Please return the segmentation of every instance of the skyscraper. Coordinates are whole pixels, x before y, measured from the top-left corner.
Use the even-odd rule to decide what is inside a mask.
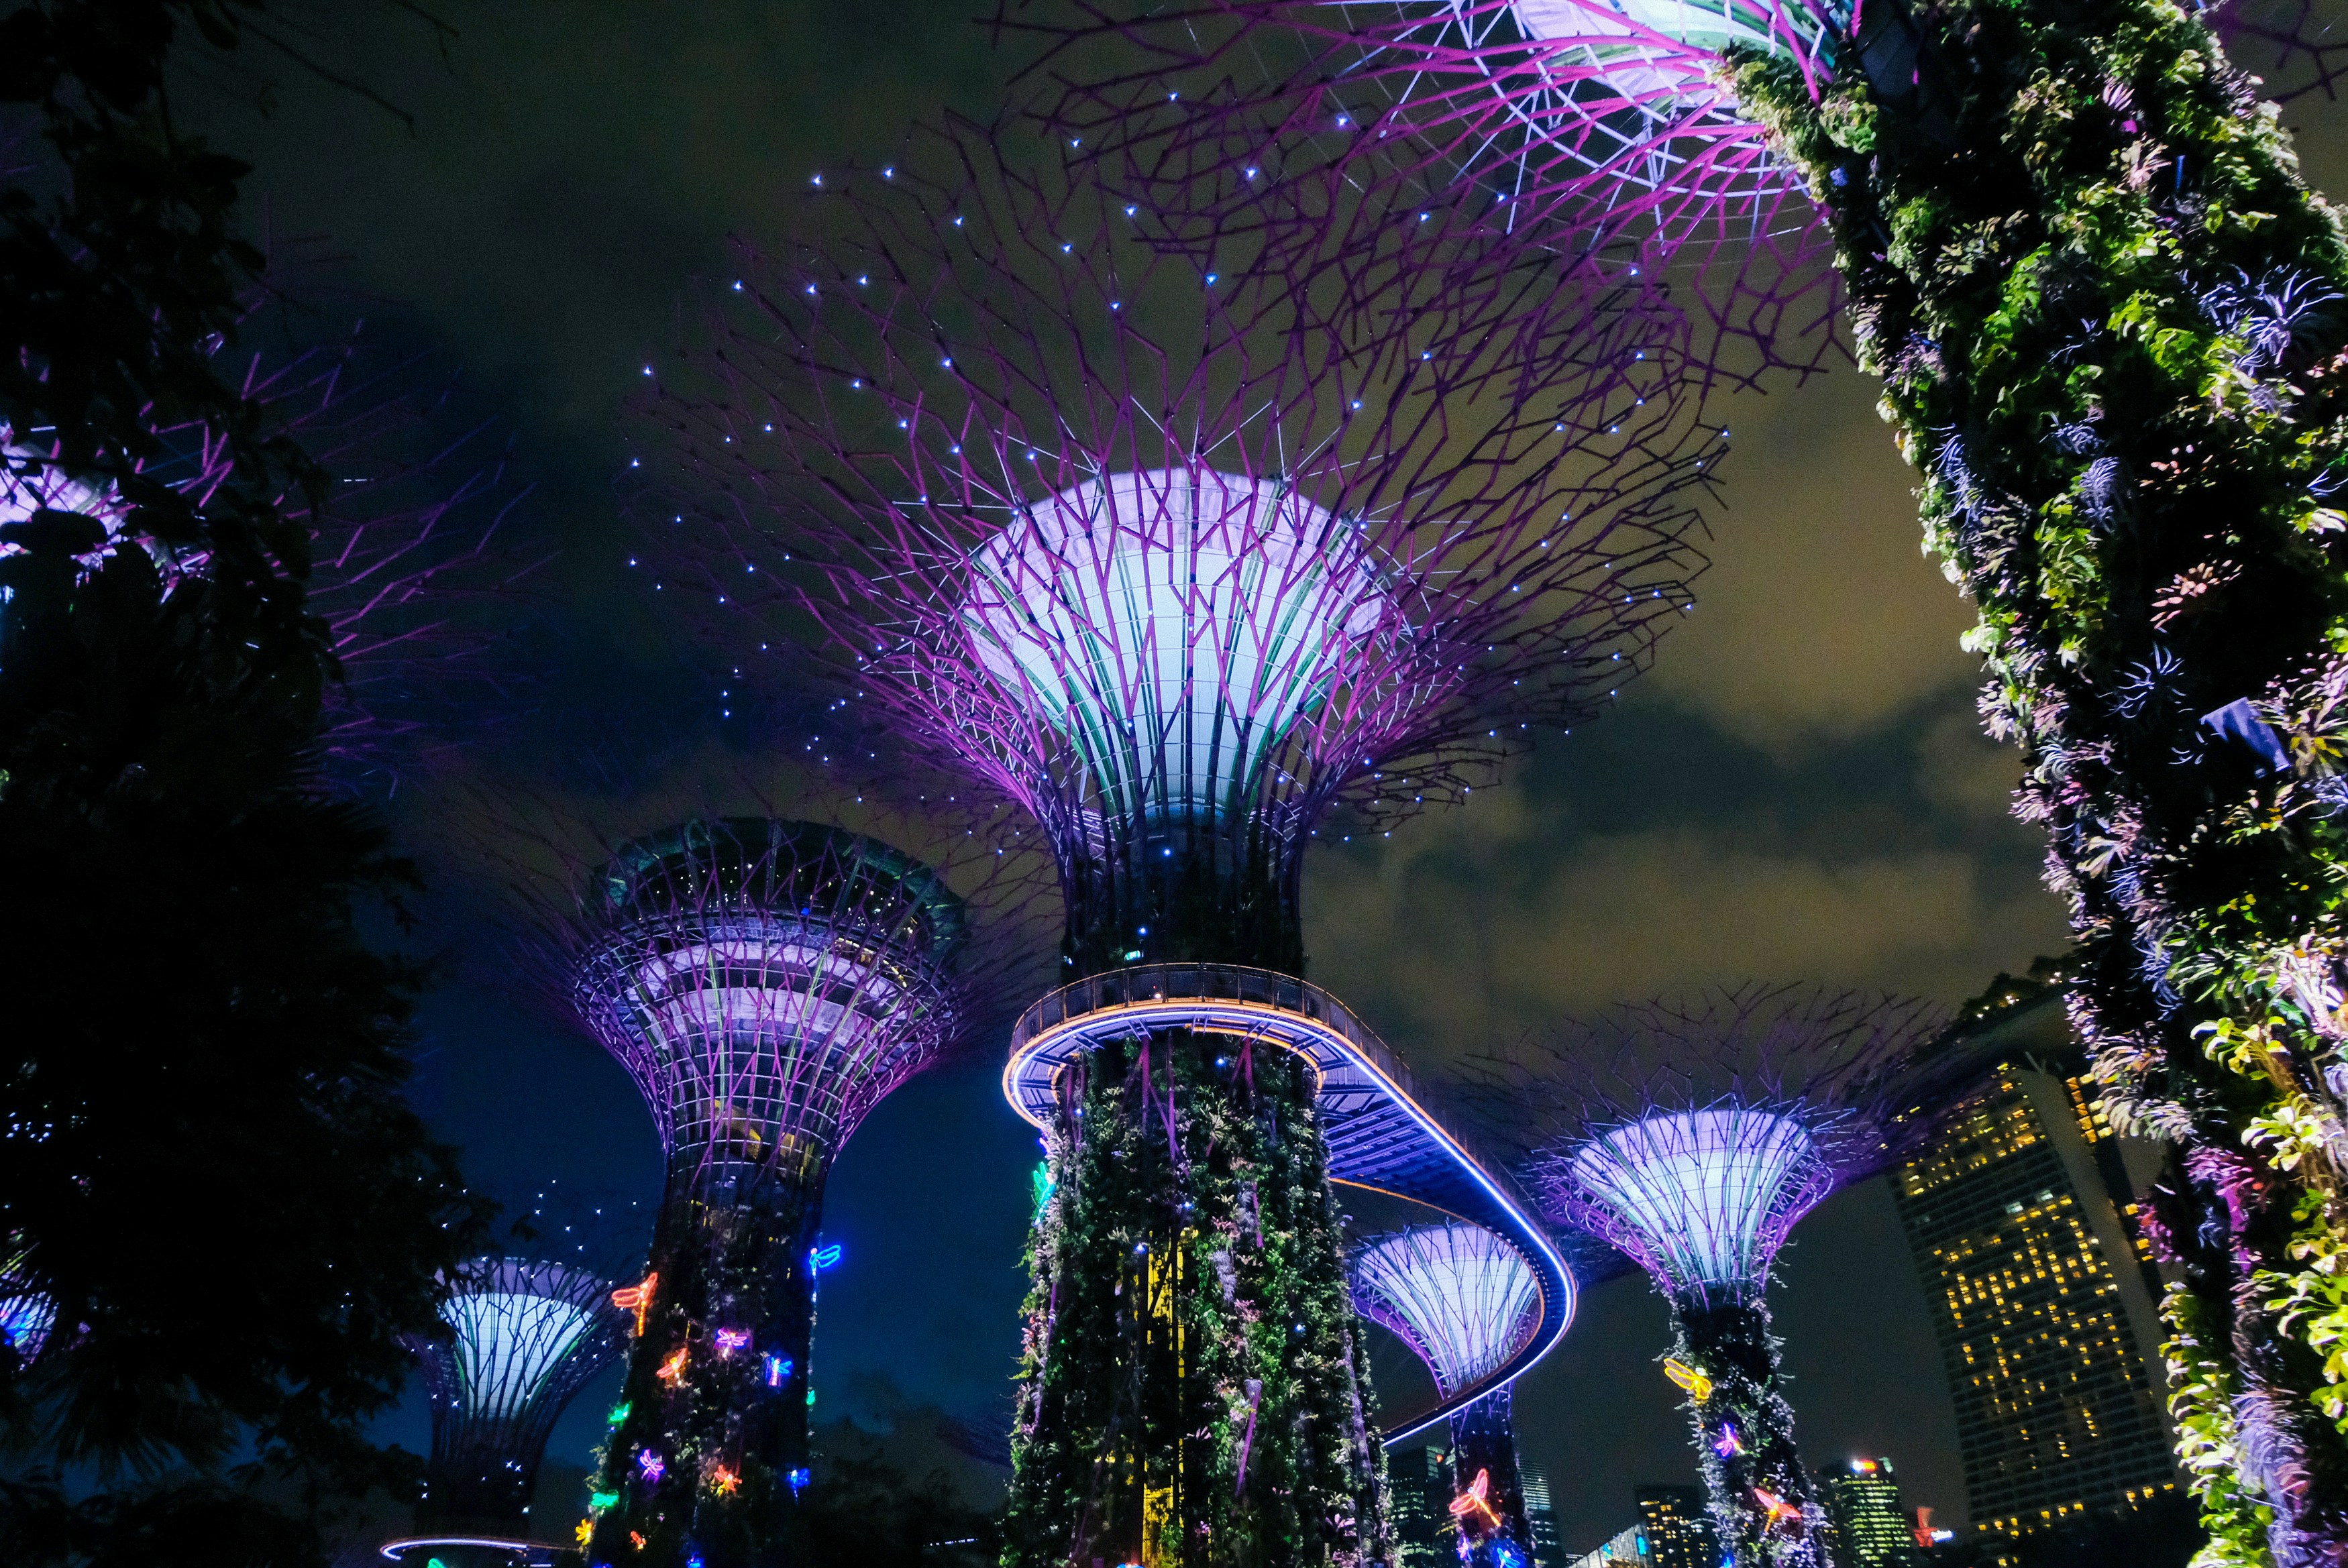
[[[1386,1456],[1395,1555],[1397,1568],[1442,1568],[1455,1560],[1456,1532],[1447,1508],[1453,1494],[1451,1470],[1442,1448],[1432,1443]]]
[[[1894,1193],[1931,1303],[1956,1414],[1973,1534],[2025,1534],[2083,1513],[2129,1509],[2179,1485],[2162,1413],[2160,1375],[2145,1352],[2161,1341],[2155,1303],[2161,1286],[2132,1226],[2137,1187],[2150,1175],[2150,1152],[2122,1145],[2098,1113],[2057,992],[1993,1013],[1960,1043],[1984,1070],[1951,1114],[1941,1139],[1895,1173]]]
[[[1715,1568],[1721,1555],[1703,1487],[1651,1484],[1640,1487],[1634,1495],[1641,1523],[1640,1532],[1653,1568]]]
[[[1544,1467],[1519,1462],[1519,1476],[1526,1517],[1536,1568],[1564,1568],[1565,1552]]]
[[[1822,1482],[1838,1540],[1837,1562],[1842,1568],[1899,1568],[1914,1561],[1914,1528],[1900,1505],[1898,1485],[1889,1459],[1851,1459],[1846,1471],[1827,1473]]]

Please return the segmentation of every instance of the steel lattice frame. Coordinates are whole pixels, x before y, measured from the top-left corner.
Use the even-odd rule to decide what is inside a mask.
[[[1684,1000],[1623,1007],[1569,1028],[1557,1040],[1483,1065],[1491,1108],[1543,1132],[1527,1175],[1554,1223],[1591,1232],[1641,1265],[1672,1308],[1676,1345],[1667,1367],[1688,1395],[1692,1425],[1722,1540],[1742,1568],[1766,1563],[1824,1564],[1824,1508],[1794,1446],[1792,1412],[1777,1389],[1777,1350],[1765,1298],[1776,1256],[1795,1223],[1841,1185],[1884,1170],[1925,1139],[1961,1062],[1927,1048],[1945,1033],[1944,1013],[1926,1001],[1756,983]]]
[[[15,1355],[14,1369],[20,1370],[36,1359],[51,1341],[56,1317],[55,1300],[34,1286],[23,1271],[24,1253],[15,1249],[0,1263],[0,1339]]]
[[[639,504],[664,570],[697,563],[717,636],[737,650],[820,645],[846,714],[1041,827],[1066,894],[1068,979],[1169,958],[1300,970],[1299,864],[1315,833],[1368,832],[1482,782],[1534,723],[1576,723],[1601,711],[1690,600],[1694,507],[1717,442],[1673,392],[1684,325],[1634,289],[1586,294],[1519,332],[1505,309],[1409,312],[1357,338],[1330,299],[1267,274],[1223,276],[1148,243],[1136,215],[1099,187],[1006,165],[986,137],[954,127],[922,139],[903,165],[827,181],[812,224],[840,238],[783,262],[749,256],[710,314],[709,343],[644,403],[654,477]],[[1294,1063],[1218,1044],[1205,1007],[1094,1049],[1069,1071],[1049,1144],[1064,1194],[1039,1223],[1010,1531],[1020,1561],[1203,1550],[1206,1540],[1255,1539],[1268,1553],[1376,1552],[1381,1509],[1313,1090]],[[1136,1235],[1170,1255],[1224,1224],[1251,1237],[1268,1225],[1246,1180],[1152,1157],[1138,1184],[1112,1175],[1126,1147],[1229,1148],[1238,1128],[1264,1171],[1281,1171],[1279,1248],[1239,1247],[1227,1285],[1185,1287],[1179,1310],[1200,1315],[1197,1353],[1139,1375],[1094,1352],[1132,1329],[1105,1280],[1131,1266]],[[1326,1373],[1269,1381],[1241,1307],[1309,1336],[1297,1353]],[[1221,1385],[1270,1390],[1237,1421]],[[1122,1444],[1132,1462],[1102,1481],[1099,1443]],[[1145,1118],[1156,1076],[1186,1085]]]
[[[1450,1223],[1416,1227],[1365,1239],[1352,1249],[1351,1272],[1355,1304],[1363,1315],[1402,1337],[1424,1359],[1444,1396],[1483,1378],[1517,1353],[1531,1331],[1538,1308],[1534,1274],[1515,1248],[1481,1226]]]
[[[1591,1231],[1640,1264],[1669,1296],[1704,1305],[1746,1304],[1765,1292],[1776,1251],[1799,1218],[1841,1186],[1888,1169],[1931,1127],[1920,1111],[1934,1081],[1921,1070],[1919,1051],[1945,1027],[1941,1009],[1922,1000],[1756,983],[1684,1000],[1632,1005],[1570,1027],[1556,1040],[1490,1066],[1549,1133],[1528,1163],[1537,1196],[1556,1223]]]
[[[879,841],[815,825],[734,818],[688,823],[667,834],[623,845],[587,897],[574,987],[579,1017],[637,1083],[672,1161],[691,1159],[703,1166],[764,1163],[788,1143],[819,1171],[876,1102],[948,1049],[963,1023],[947,965],[965,936],[963,907],[934,870]]]
[[[1690,600],[1699,487],[1719,446],[1673,390],[1682,324],[1632,292],[1585,296],[1571,333],[1553,310],[1539,343],[1508,336],[1502,310],[1466,322],[1421,317],[1365,351],[1312,327],[1313,302],[1262,281],[1207,280],[1141,242],[1136,222],[1101,189],[1001,171],[982,142],[939,137],[959,177],[926,183],[903,168],[856,178],[827,215],[849,238],[785,262],[748,255],[687,378],[647,403],[679,483],[646,510],[661,542],[695,550],[718,636],[744,654],[816,627],[850,712],[1010,800],[1040,824],[1064,870],[1076,971],[1167,953],[1167,881],[1199,866],[1258,881],[1292,925],[1300,850],[1338,806],[1364,831],[1474,787],[1535,723],[1570,725],[1600,712]],[[1295,952],[1260,950],[1203,955],[1292,967]]]
[[[1539,1316],[1539,1294],[1533,1272],[1514,1246],[1480,1226],[1453,1222],[1420,1226],[1365,1239],[1352,1250],[1350,1269],[1354,1303],[1364,1317],[1397,1335],[1422,1358],[1445,1398],[1489,1376],[1517,1354],[1534,1333]],[[1513,1436],[1510,1386],[1502,1386],[1452,1414],[1453,1470],[1463,1489],[1453,1510],[1459,1552],[1466,1562],[1501,1568],[1530,1563],[1532,1545]]]
[[[654,1542],[651,1560],[760,1563],[790,1547],[795,1493],[808,1480],[807,1417],[823,1185],[832,1158],[876,1103],[909,1077],[969,1040],[1008,994],[1034,981],[1019,950],[1029,934],[1019,920],[1034,876],[963,822],[909,824],[876,804],[870,821],[947,840],[947,852],[924,860],[868,833],[767,816],[695,816],[663,833],[613,843],[590,824],[558,811],[551,825],[509,803],[486,808],[485,835],[534,839],[522,862],[548,850],[564,866],[563,886],[515,863],[514,890],[541,930],[520,955],[561,1006],[627,1070],[644,1095],[669,1159],[666,1189],[645,1273],[615,1297],[632,1316],[634,1344],[583,1539],[599,1557],[634,1553],[632,1533]]]
[[[335,487],[315,507],[305,496],[283,497],[286,514],[306,521],[312,548],[305,598],[339,675],[325,684],[324,749],[347,773],[395,773],[410,753],[447,746],[447,719],[489,712],[516,676],[487,656],[495,632],[467,607],[507,594],[538,562],[507,553],[500,530],[528,489],[511,484],[484,427],[452,430],[444,415],[448,388],[426,379],[412,361],[384,366],[355,339],[274,356],[247,355],[234,379],[266,431],[298,442],[325,470]],[[94,570],[125,521],[110,483],[60,474],[42,442],[15,440],[0,426],[0,525],[24,520],[42,507],[85,514],[107,528],[110,542],[84,559]],[[200,507],[228,475],[229,441],[215,430],[177,426],[158,432],[170,455],[142,470],[182,491]],[[167,579],[204,571],[202,557],[151,548]]]
[[[450,1336],[416,1344],[431,1403],[433,1439],[421,1513],[428,1522],[523,1529],[536,1477],[551,1429],[573,1395],[625,1348],[624,1316],[611,1303],[612,1280],[561,1263],[488,1257],[477,1260],[455,1277],[441,1312]]]
[[[1805,0],[1227,0],[1133,13],[1086,0],[1051,11],[1022,0],[1000,7],[997,26],[1042,42],[1034,112],[1070,157],[1090,160],[1152,217],[1163,240],[1206,254],[1280,253],[1290,268],[1332,266],[1329,214],[1349,210],[1344,250],[1408,246],[1428,219],[1473,256],[1448,263],[1455,274],[1524,269],[1668,281],[1679,306],[1706,323],[1705,375],[1744,384],[1774,371],[1812,372],[1842,356],[1832,330],[1840,293],[1830,237],[1803,183],[1719,83],[1721,50],[1731,44],[1793,59],[1814,85],[1853,64],[1897,77],[1909,67],[1892,13]],[[2271,77],[2274,97],[2335,92],[2348,53],[2307,0],[2240,0],[2203,10],[2213,31]]]

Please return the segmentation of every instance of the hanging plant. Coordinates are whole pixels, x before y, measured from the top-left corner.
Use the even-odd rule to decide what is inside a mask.
[[[1987,726],[2025,752],[2017,813],[2048,831],[2047,880],[2068,905],[2081,959],[2072,1006],[2114,1124],[2178,1149],[2152,1228],[2184,1276],[2167,1302],[2170,1388],[2182,1455],[2213,1536],[2202,1564],[2335,1563],[2348,1548],[2348,1356],[2343,1356],[2343,685],[2348,683],[2348,532],[2333,506],[2348,449],[2348,258],[2336,213],[2305,189],[2276,118],[2198,22],[2155,0],[1962,0],[1908,17],[1886,11],[1819,96],[1784,64],[1744,56],[1729,74],[1831,216],[1864,366],[1884,379],[1882,411],[1918,472],[1926,543],[1981,612],[1964,644],[1984,659]],[[1910,52],[1873,87],[1859,56],[1886,59]]]

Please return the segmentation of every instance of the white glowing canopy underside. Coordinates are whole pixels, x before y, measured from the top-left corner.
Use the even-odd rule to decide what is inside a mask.
[[[1600,49],[1621,48],[1631,32],[1619,25],[1623,19],[1687,47],[1717,56],[1733,44],[1743,44],[1766,52],[1785,52],[1789,34],[1814,40],[1819,29],[1818,17],[1798,0],[1513,0],[1512,10],[1529,37],[1560,44],[1586,39]]]
[[[1653,1115],[1600,1135],[1572,1155],[1567,1165],[1572,1181],[1601,1217],[1606,1237],[1675,1288],[1736,1288],[1761,1284],[1791,1224],[1824,1197],[1831,1184],[1806,1130],[1787,1116],[1748,1107],[1730,1106],[1700,1111]]]
[[[99,518],[110,534],[118,524],[121,508],[113,501],[111,486],[92,484],[65,476],[41,454],[26,447],[6,444],[7,427],[0,425],[0,525],[26,521],[36,511],[46,508]]]
[[[1567,70],[1558,86],[1580,98],[1594,94],[1601,106],[1617,95],[1655,114],[1674,115],[1688,108],[1725,101],[1724,90],[1709,79],[1706,67],[1732,44],[1744,44],[1768,53],[1786,53],[1789,29],[1814,46],[1818,30],[1817,17],[1795,0],[1513,0],[1509,7],[1527,37],[1546,43],[1581,46],[1560,56],[1555,63]],[[1662,36],[1668,43],[1657,44],[1637,29]]]
[[[624,992],[597,1014],[598,1032],[640,1085],[668,1149],[701,1148],[725,1140],[755,1155],[779,1133],[805,1134],[828,1149],[851,1132],[873,1102],[934,1054],[953,1020],[934,981],[890,953],[815,923],[746,914],[705,922],[699,939],[669,944],[650,941],[617,962],[628,976]]]
[[[1351,644],[1381,626],[1394,604],[1354,526],[1272,481],[1237,477],[1203,467],[1124,472],[1067,488],[1039,502],[977,551],[963,617],[988,671],[1015,700],[1039,708],[1076,751],[1107,811],[1145,817],[1187,807],[1232,814],[1249,809],[1272,752],[1327,694]]]
[[[453,1294],[441,1311],[454,1331],[454,1353],[460,1397],[466,1414],[479,1419],[510,1419],[521,1415],[562,1362],[595,1326],[590,1310],[571,1302],[527,1293]]]
[[[1534,1327],[1539,1290],[1531,1269],[1511,1245],[1481,1226],[1456,1223],[1415,1228],[1367,1242],[1352,1261],[1352,1285],[1359,1310],[1405,1338],[1426,1363],[1444,1398],[1487,1376],[1514,1355]]]

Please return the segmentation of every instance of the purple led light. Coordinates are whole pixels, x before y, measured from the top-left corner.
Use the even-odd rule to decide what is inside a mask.
[[[1349,1268],[1354,1301],[1362,1314],[1400,1336],[1426,1361],[1444,1398],[1489,1374],[1521,1350],[1540,1317],[1539,1288],[1532,1270],[1512,1246],[1481,1226],[1456,1223],[1416,1228],[1367,1239],[1354,1249]]]
[[[925,188],[912,175],[840,196],[836,251],[804,266],[871,284],[812,299],[788,286],[721,296],[727,400],[701,403],[665,388],[641,406],[674,431],[675,486],[727,497],[647,537],[716,585],[773,578],[786,600],[699,603],[716,641],[767,645],[782,630],[820,645],[847,718],[1023,811],[1063,864],[1174,860],[1201,836],[1255,843],[1282,884],[1326,812],[1351,804],[1384,827],[1428,802],[1460,798],[1532,726],[1595,717],[1690,602],[1704,431],[1678,389],[1685,321],[1664,302],[1563,284],[1531,340],[1503,331],[1497,302],[1422,309],[1416,333],[1356,343],[1279,279],[1226,270],[1191,310],[1111,308],[1183,263],[1124,236],[1126,222],[1077,223],[1090,197],[1025,186],[996,171],[991,149],[939,135],[973,179]],[[725,441],[738,405],[776,428],[772,441]],[[942,344],[935,303],[965,301],[974,325]],[[862,422],[870,407],[898,434],[876,447]],[[1478,398],[1472,432],[1443,412]],[[843,400],[851,379],[872,403]],[[746,275],[778,271],[751,255]]]
[[[1593,1235],[1637,1264],[1674,1300],[1715,1303],[1758,1300],[1776,1254],[1795,1223],[1841,1185],[1887,1169],[1927,1135],[1943,1077],[1962,1063],[1922,1050],[1944,1026],[1941,1010],[1925,1001],[1752,984],[1689,999],[1622,1008],[1570,1026],[1552,1041],[1486,1063],[1488,1112],[1544,1131],[1526,1172],[1552,1223]]]

